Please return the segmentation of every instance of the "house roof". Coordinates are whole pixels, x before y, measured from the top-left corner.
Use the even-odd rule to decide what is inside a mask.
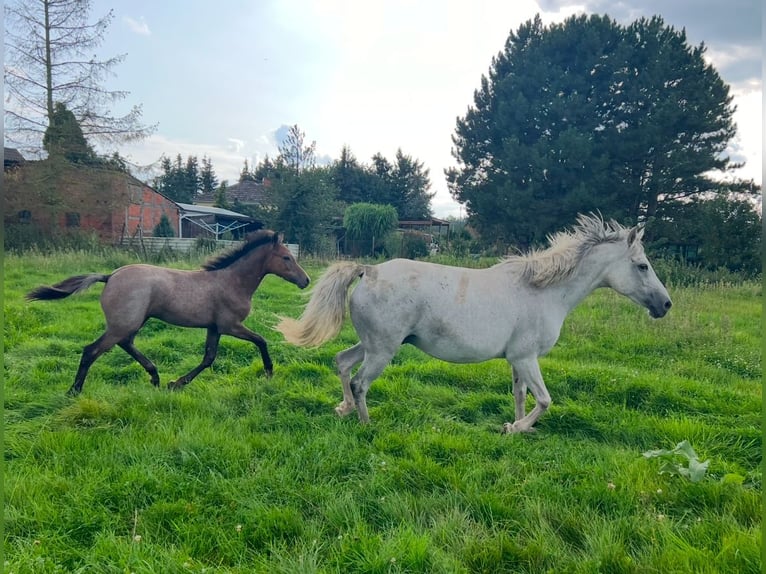
[[[250,180],[246,180],[227,187],[226,190],[226,197],[227,201],[232,202],[237,201],[243,204],[264,204],[266,200],[266,184]],[[216,192],[197,195],[195,201],[199,204],[214,203]]]
[[[25,163],[25,159],[18,150],[14,148],[4,147],[4,167],[8,167],[14,165]]]
[[[428,219],[422,220],[399,220],[399,227],[410,226],[451,226],[449,221],[433,217]]]
[[[200,217],[208,215],[214,215],[242,221],[255,221],[252,217],[229,210],[215,207],[182,203],[175,202],[187,218],[192,217]]]

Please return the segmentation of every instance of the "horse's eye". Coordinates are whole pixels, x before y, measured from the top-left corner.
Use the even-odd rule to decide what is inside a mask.
[[[641,263],[637,265],[638,269],[643,272],[644,271],[648,271],[649,267],[648,264],[644,263]]]
[[[284,257],[283,255],[283,260],[286,261],[290,261],[290,256],[285,255]]]

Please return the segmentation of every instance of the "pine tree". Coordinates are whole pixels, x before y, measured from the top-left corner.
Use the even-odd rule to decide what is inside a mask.
[[[661,18],[642,19],[624,28],[606,16],[573,16],[563,23],[544,27],[539,16],[510,34],[503,51],[493,59],[488,76],[484,77],[465,116],[457,118],[453,152],[459,166],[446,172],[452,197],[465,204],[472,224],[489,240],[499,240],[525,246],[543,241],[546,235],[573,222],[577,212],[600,211],[603,215],[628,223],[654,216],[660,202],[721,188],[707,175],[711,170],[724,172],[736,166],[721,154],[734,133],[730,90],[704,58],[705,47],[688,47],[684,32],[665,26]]]

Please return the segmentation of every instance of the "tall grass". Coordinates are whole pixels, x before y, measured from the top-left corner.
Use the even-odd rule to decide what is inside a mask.
[[[24,303],[23,294],[37,284],[50,284],[72,274],[110,270],[131,260],[121,252],[7,255],[4,263],[5,427],[5,572],[181,573],[368,572],[742,573],[761,572],[761,286],[747,282],[671,286],[674,308],[664,320],[653,321],[628,301],[606,290],[590,296],[567,320],[559,343],[541,365],[554,402],[534,435],[500,436],[500,425],[513,417],[510,374],[504,361],[458,366],[431,359],[405,346],[372,388],[368,398],[373,424],[361,427],[354,417],[338,419],[332,410],[342,396],[333,363],[334,354],[357,340],[348,324],[337,340],[313,351],[290,347],[271,328],[278,314],[297,315],[305,298],[295,287],[270,276],[256,292],[249,326],[267,337],[275,364],[275,376],[267,380],[255,348],[242,341],[224,338],[217,362],[180,393],[153,389],[144,370],[117,348],[95,362],[80,397],[63,396],[73,379],[82,347],[100,335],[104,322],[98,305],[99,287],[60,302]],[[203,354],[204,332],[149,321],[135,342],[157,365],[164,384],[197,365]],[[710,466],[700,483],[660,472],[659,461],[641,456],[646,450],[671,447],[685,439]],[[187,258],[173,265],[190,269],[199,263]],[[314,280],[323,267],[309,264]]]

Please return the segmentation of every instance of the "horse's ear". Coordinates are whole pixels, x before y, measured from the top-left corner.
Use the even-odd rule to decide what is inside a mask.
[[[279,233],[274,233],[273,238],[272,236],[272,241],[274,245],[281,243],[283,234]]]
[[[644,233],[644,226],[640,224],[630,229],[629,234],[627,240],[629,246],[632,246],[636,240],[641,241],[643,237]]]

